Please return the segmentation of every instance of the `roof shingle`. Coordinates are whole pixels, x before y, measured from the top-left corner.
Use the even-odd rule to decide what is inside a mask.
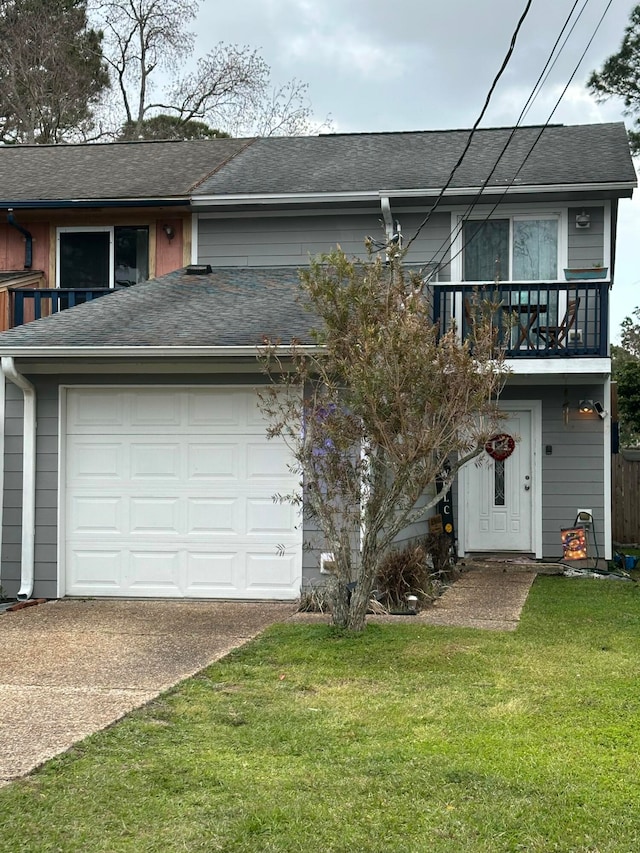
[[[469,137],[469,130],[375,133],[259,139],[221,170],[197,187],[195,195],[316,193],[348,191],[382,191],[392,194],[394,190],[438,189],[444,186]],[[519,127],[501,159],[501,153],[511,134],[511,128],[481,129],[474,134],[471,145],[451,184],[452,188],[479,187],[490,173],[499,157],[500,162],[488,186],[505,186],[517,175],[515,186],[572,185],[635,181],[636,177],[623,122],[605,124],[547,127],[536,144],[541,127]]]
[[[301,343],[312,343],[309,331],[314,322],[312,316],[299,302],[299,278],[296,268],[235,268],[215,269],[211,274],[194,275],[178,270],[162,277],[105,295],[95,300],[0,334],[0,353],[4,347],[127,347],[252,346],[262,344],[265,337],[288,344],[295,338]]]

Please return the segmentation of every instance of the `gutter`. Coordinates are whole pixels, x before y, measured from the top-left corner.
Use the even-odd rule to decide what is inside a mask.
[[[34,386],[21,374],[17,371],[12,357],[2,356],[1,361],[1,368],[3,376],[22,390],[24,402],[22,517],[21,576],[21,585],[17,596],[18,600],[27,600],[31,598],[34,586],[35,524],[36,416],[36,395]]]
[[[192,195],[191,206],[195,208],[213,204],[222,206],[242,203],[263,204],[279,203],[358,202],[379,202],[382,197],[392,198],[396,200],[404,199],[437,197],[440,193],[440,187],[423,188],[324,192],[262,193],[234,193],[214,195]],[[483,196],[540,193],[586,193],[599,191],[630,192],[638,186],[638,181],[591,182],[587,183],[524,185],[519,184],[490,186],[482,189]],[[476,195],[482,187],[476,186],[450,187],[444,193],[445,197]]]
[[[56,209],[79,208],[120,208],[137,207],[141,208],[154,207],[189,207],[191,200],[187,197],[177,199],[107,199],[96,199],[92,200],[84,199],[40,200],[27,201],[15,200],[0,200],[0,209]]]
[[[138,358],[142,359],[158,357],[202,357],[223,358],[250,357],[257,358],[262,347],[258,345],[244,346],[71,346],[16,346],[4,345],[2,349],[2,362],[4,366],[5,357],[12,362],[14,358],[36,359],[41,358],[71,358],[75,357],[92,358]],[[274,351],[281,355],[287,355],[295,351],[310,354],[324,352],[324,347],[316,345],[302,345],[294,347],[287,345],[274,347]]]

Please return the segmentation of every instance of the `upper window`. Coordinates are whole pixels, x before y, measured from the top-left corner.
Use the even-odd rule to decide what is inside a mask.
[[[89,228],[58,228],[58,266],[57,285],[62,288],[87,288],[91,289],[110,288],[116,284],[127,285],[135,284],[148,278],[149,257],[149,240],[148,227],[124,226]]]
[[[514,216],[509,218],[490,219],[485,221],[466,220],[463,224],[462,234],[463,246],[463,276],[465,281],[515,281],[554,280],[558,279],[558,260],[559,242],[558,237],[559,221],[557,217]]]

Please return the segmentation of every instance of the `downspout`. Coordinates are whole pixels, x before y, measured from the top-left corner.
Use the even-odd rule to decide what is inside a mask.
[[[15,221],[13,214],[13,208],[8,208],[7,217],[8,224],[20,232],[24,236],[26,241],[25,246],[25,256],[24,269],[31,269],[32,265],[33,249],[33,238],[31,233],[25,228]]]
[[[383,196],[380,200],[381,202],[381,208],[385,229],[388,244],[390,243],[394,233],[393,222],[390,205],[390,201],[388,197]]]
[[[391,210],[389,197],[383,195],[380,200],[381,204],[381,208],[387,241],[387,246],[397,245],[402,249],[402,238],[401,229],[399,221],[394,222]],[[389,256],[387,252],[387,260]]]
[[[26,600],[32,597],[34,583],[35,525],[35,479],[36,463],[35,459],[36,443],[36,395],[34,386],[16,369],[13,357],[1,357],[1,368],[5,378],[22,390],[24,402],[23,435],[23,478],[22,503],[21,585],[18,594],[18,600]]]

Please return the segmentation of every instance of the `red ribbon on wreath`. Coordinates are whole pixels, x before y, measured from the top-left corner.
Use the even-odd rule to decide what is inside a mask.
[[[504,433],[499,433],[488,439],[485,445],[485,450],[489,456],[498,461],[502,461],[509,457],[513,452],[515,448],[515,440],[511,435]]]

